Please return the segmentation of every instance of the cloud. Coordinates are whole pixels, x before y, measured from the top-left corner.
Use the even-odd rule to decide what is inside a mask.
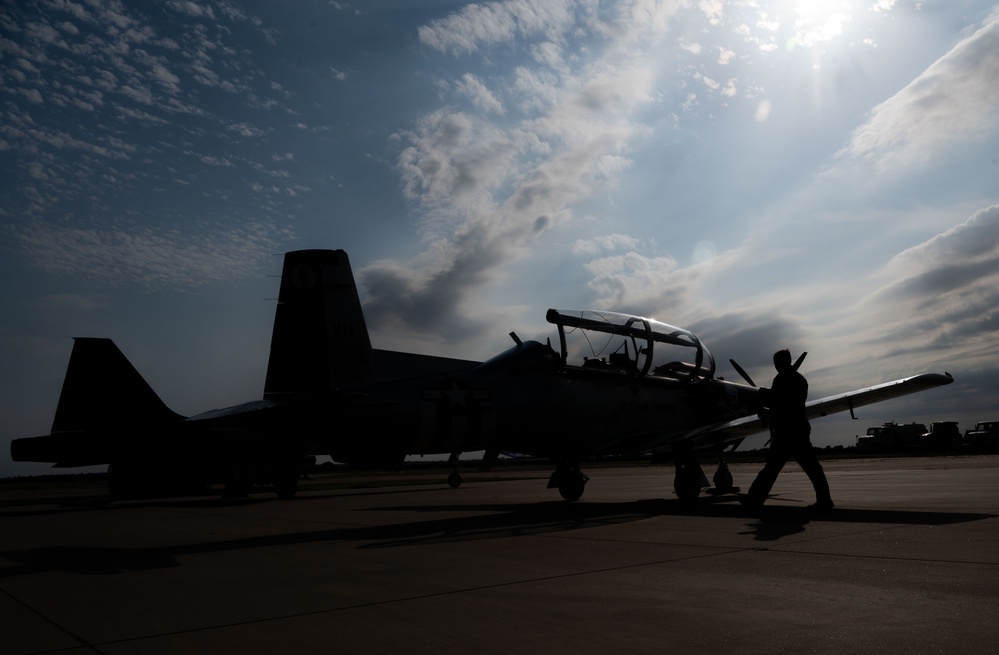
[[[611,234],[591,238],[578,240],[574,243],[572,251],[574,255],[595,255],[602,252],[611,252],[622,249],[629,250],[637,249],[642,245],[640,240],[634,237],[622,234]]]
[[[461,94],[468,96],[471,100],[474,106],[485,111],[500,114],[504,113],[503,105],[476,76],[470,73],[466,73],[456,84],[457,91]]]
[[[214,12],[211,6],[199,4],[190,0],[170,0],[166,5],[176,11],[192,17],[215,19]]]
[[[969,280],[982,280],[979,274],[967,275],[965,271],[978,269],[992,272],[999,277],[999,205],[994,205],[977,212],[961,224],[917,246],[910,248],[893,258],[888,267],[890,274],[901,280],[894,288],[899,295],[941,294],[955,291],[965,286]]]
[[[721,0],[700,0],[697,7],[702,11],[710,25],[719,25],[724,15],[724,7]]]
[[[36,89],[18,89],[30,103],[35,104],[43,104],[44,100],[42,94]]]
[[[938,156],[942,149],[981,141],[983,134],[994,132],[999,125],[999,88],[994,81],[999,78],[999,13],[994,12],[984,26],[930,66],[925,72],[888,100],[874,108],[868,121],[854,132],[845,152],[855,158],[873,162],[883,169],[889,169],[912,162],[927,162]]]
[[[86,22],[90,22],[94,19],[81,4],[67,0],[49,0],[48,5],[53,8],[70,14],[76,18]]]
[[[597,307],[642,314],[665,305],[678,304],[678,299],[683,298],[687,285],[683,279],[686,275],[675,275],[678,268],[676,260],[669,256],[646,256],[633,251],[622,254],[594,259],[584,265],[585,270],[593,276],[587,285],[595,294]]]
[[[654,101],[653,89],[661,62],[648,56],[647,46],[661,37],[674,5],[616,8],[617,14],[594,20],[588,6],[551,3],[538,10],[533,3],[511,2],[469,6],[419,29],[420,41],[450,55],[473,55],[483,48],[499,48],[518,41],[518,51],[544,55],[542,68],[528,69],[514,59],[507,69],[493,67],[488,92],[477,76],[468,73],[453,90],[472,99],[480,113],[446,107],[425,115],[405,137],[408,143],[398,158],[404,192],[419,216],[418,228],[427,248],[409,263],[377,262],[360,273],[368,293],[372,323],[399,320],[410,326],[426,326],[432,309],[441,325],[456,325],[458,315],[477,315],[483,311],[471,290],[487,285],[505,267],[520,258],[543,233],[575,221],[575,207],[610,185],[632,164],[628,152],[650,128],[632,118],[639,108]],[[653,270],[640,261],[623,260],[619,265],[628,272]],[[600,282],[601,294],[612,295],[612,275]],[[586,56],[565,60],[560,52],[585,50]],[[655,261],[651,266],[661,268],[665,261]],[[493,117],[505,108],[501,121]]]
[[[228,125],[228,129],[237,133],[244,137],[253,138],[262,136],[266,133],[264,131],[246,122],[241,122]]]
[[[240,279],[257,274],[276,248],[277,238],[265,225],[250,223],[240,228],[211,230],[196,234],[181,235],[173,231],[137,226],[126,229],[112,227],[94,228],[64,228],[38,223],[10,228],[11,236],[19,245],[24,257],[36,266],[49,273],[92,280],[116,288],[134,286],[151,291],[166,289],[188,289]]]
[[[566,0],[542,3],[531,2],[527,0],[514,0],[506,2],[497,2],[467,5],[457,12],[443,19],[436,20],[417,29],[420,42],[443,52],[456,55],[472,53],[483,47],[511,43],[517,38],[533,38],[539,36],[557,38],[568,30],[576,21],[571,3]]]
[[[717,315],[705,316],[689,327],[695,330],[698,337],[717,359],[720,376],[727,359],[734,359],[745,368],[756,384],[768,386],[773,373],[770,355],[784,346],[795,350],[795,356],[809,347],[808,331],[799,319],[777,308],[757,308],[737,311],[726,311]]]
[[[888,280],[865,301],[870,313],[879,318],[881,329],[873,330],[872,341],[889,346],[894,353],[908,353],[934,350],[945,344],[952,350],[978,358],[984,347],[993,356],[999,356],[996,336],[999,331],[999,242],[999,204],[977,212],[961,224],[893,258],[878,277]]]
[[[152,78],[158,82],[171,93],[175,94],[180,92],[179,84],[180,78],[172,73],[162,64],[158,63],[154,63],[150,74]]]
[[[55,294],[41,297],[34,301],[33,306],[40,309],[60,311],[83,312],[102,309],[110,305],[110,298],[106,296],[97,296],[77,294]]]

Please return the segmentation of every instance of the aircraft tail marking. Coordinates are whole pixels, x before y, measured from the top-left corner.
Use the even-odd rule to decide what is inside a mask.
[[[74,338],[74,345],[52,427],[52,433],[107,430],[135,426],[137,430],[180,420],[184,418],[167,407],[112,341],[105,338]]]
[[[356,286],[346,252],[342,250],[302,250],[286,253],[284,262],[264,392],[265,398],[327,390],[362,379],[370,366],[372,350]]]

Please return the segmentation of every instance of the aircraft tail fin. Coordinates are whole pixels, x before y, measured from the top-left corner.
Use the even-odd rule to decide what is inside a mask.
[[[286,253],[283,268],[264,391],[265,398],[327,390],[362,379],[370,366],[372,350],[356,286],[346,252],[342,250],[300,250]]]
[[[52,427],[52,433],[105,430],[131,426],[161,425],[184,418],[169,409],[111,340],[104,338],[75,338],[73,348]]]

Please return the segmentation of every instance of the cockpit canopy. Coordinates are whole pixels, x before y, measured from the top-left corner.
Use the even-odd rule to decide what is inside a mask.
[[[716,364],[710,353],[691,332],[651,319],[613,312],[589,310],[564,310],[548,309],[547,320],[558,327],[562,365],[592,369],[598,369],[641,377],[647,376],[689,383],[694,383],[712,379]]]

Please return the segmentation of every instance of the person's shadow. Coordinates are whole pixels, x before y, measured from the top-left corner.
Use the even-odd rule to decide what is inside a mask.
[[[753,523],[748,525],[748,529],[740,532],[739,534],[751,534],[756,541],[776,541],[805,531],[805,526],[809,521],[808,517],[802,514],[800,508],[766,508],[763,514]]]

